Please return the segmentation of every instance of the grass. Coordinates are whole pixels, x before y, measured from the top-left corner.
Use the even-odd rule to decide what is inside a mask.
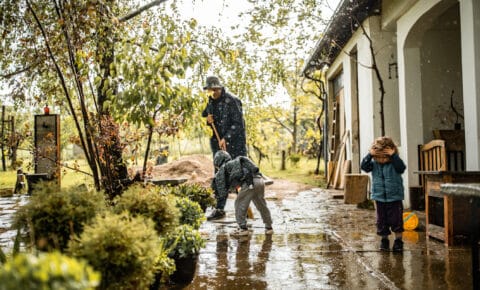
[[[320,169],[320,174],[316,175],[314,173],[316,166],[316,159],[310,159],[303,157],[296,164],[286,161],[286,170],[280,170],[281,164],[281,160],[279,156],[275,156],[268,160],[262,161],[261,166],[260,165],[262,173],[272,178],[276,178],[285,179],[296,182],[311,185],[317,187],[325,187],[325,180],[323,172],[323,165]],[[62,171],[62,179],[61,184],[62,188],[84,184],[88,186],[92,186],[93,182],[92,178],[87,175],[64,167]],[[16,180],[16,171],[12,170],[0,171],[0,188],[14,188]],[[79,160],[78,165],[81,170],[89,171],[87,164],[84,160]],[[67,164],[72,166],[73,161],[68,161]],[[176,159],[172,155],[170,161]]]
[[[90,186],[93,184],[93,179],[89,176],[85,174],[63,167],[62,174],[61,187],[66,188],[72,186],[77,186],[83,184]],[[17,177],[16,170],[10,170],[4,171],[0,171],[0,188],[14,188],[16,181]],[[88,172],[89,170],[87,165],[84,160],[79,160],[78,165],[80,169]],[[71,165],[72,167],[73,161],[66,163]],[[30,171],[26,173],[31,173]]]
[[[281,166],[281,160],[279,156],[270,161],[264,162],[261,163],[261,171],[266,175],[272,178],[277,178],[284,179],[296,182],[324,188],[326,185],[322,163],[320,167],[320,172],[318,175],[314,174],[316,167],[316,159],[310,159],[303,157],[295,164],[287,160],[285,164],[287,169],[283,170],[280,170]]]
[[[9,171],[0,171],[0,188],[14,188],[16,181],[16,171],[12,170],[7,170]]]

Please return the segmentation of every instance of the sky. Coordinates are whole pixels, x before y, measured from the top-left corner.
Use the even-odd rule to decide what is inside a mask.
[[[184,0],[180,10],[186,19],[193,18],[197,19],[200,25],[207,26],[215,26],[224,29],[226,33],[230,33],[229,29],[231,25],[241,23],[241,18],[239,17],[239,13],[248,9],[252,5],[244,0],[194,0],[196,1],[188,0]],[[224,24],[228,23],[228,25]]]
[[[247,23],[248,19],[238,17],[242,11],[246,11],[254,5],[245,0],[183,0],[179,5],[179,10],[185,19],[195,18],[198,21],[199,25],[209,27],[213,26],[222,29],[226,35],[231,36],[239,34],[240,30],[232,31],[231,26],[238,24]],[[283,88],[278,88],[276,95],[266,100],[267,103],[284,107],[290,106],[290,99]],[[331,17],[338,4],[342,0],[323,0],[323,4],[325,7],[322,12],[325,17]]]
[[[185,19],[189,19],[194,18],[198,21],[199,25],[209,27],[213,26],[221,29],[226,35],[231,36],[241,34],[242,23],[248,23],[247,16],[240,17],[239,13],[247,11],[254,5],[245,0],[177,0],[180,9],[179,10]],[[328,18],[331,16],[338,5],[342,0],[316,0],[323,6],[322,13],[323,17]],[[231,27],[237,24],[239,24],[240,30],[239,29],[232,31]],[[258,0],[261,1],[270,1],[268,0]]]
[[[182,13],[186,18],[196,18],[201,25],[210,26],[216,26],[224,29],[226,33],[230,33],[229,29],[231,25],[225,25],[225,20],[227,19],[229,24],[242,23],[242,20],[238,16],[240,12],[245,11],[253,5],[245,0],[184,0],[182,4],[180,5]],[[323,0],[325,8],[323,11],[326,17],[330,17],[336,7],[341,0]],[[218,16],[223,14],[223,18]]]

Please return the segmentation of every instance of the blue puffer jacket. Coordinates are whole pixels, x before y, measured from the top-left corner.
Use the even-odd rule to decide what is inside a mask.
[[[396,154],[392,155],[392,159],[391,162],[382,164],[375,162],[375,161],[369,152],[363,159],[361,163],[361,169],[368,173],[371,172],[372,176],[372,182],[371,199],[382,202],[389,202],[403,200],[404,198],[404,190],[403,181],[401,175],[405,170],[406,166],[400,157]]]

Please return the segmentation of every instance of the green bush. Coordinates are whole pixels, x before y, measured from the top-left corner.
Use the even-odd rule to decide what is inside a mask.
[[[293,166],[297,166],[297,165],[299,162],[301,158],[301,155],[299,154],[292,154],[288,157],[292,165]]]
[[[199,254],[201,248],[205,247],[205,241],[202,237],[199,232],[192,227],[188,225],[180,225],[175,231],[168,233],[164,239],[165,247],[169,253],[169,257],[176,259],[179,258],[183,258],[195,256]]]
[[[86,259],[102,276],[102,280],[99,289],[146,289],[153,282],[155,274],[159,269],[159,258],[164,250],[151,220],[140,216],[135,218],[126,212],[121,214],[108,213],[104,216],[98,216],[91,225],[87,225],[84,230],[78,241],[71,241],[70,246],[70,250],[73,256]]]
[[[192,184],[183,184],[173,187],[162,187],[161,191],[173,194],[180,197],[186,197],[193,201],[197,202],[200,206],[204,212],[209,207],[216,207],[216,201],[213,190],[210,188],[206,188],[201,185],[202,184],[194,183]]]
[[[161,235],[175,228],[179,223],[180,212],[176,205],[176,198],[172,196],[160,194],[157,192],[154,185],[150,185],[144,186],[140,184],[134,184],[127,189],[123,194],[115,199],[114,205],[113,209],[115,213],[120,213],[124,211],[128,211],[134,216],[141,215],[145,217],[150,218],[154,221],[156,230],[159,235]]]
[[[199,229],[201,225],[206,219],[203,211],[198,203],[193,201],[186,197],[178,197],[176,204],[180,211],[180,224],[186,224],[191,226],[195,229]]]
[[[6,262],[0,269],[0,290],[35,289],[63,289],[67,290],[72,289],[93,289],[100,284],[100,275],[91,268],[85,261],[81,261],[65,256],[58,252],[51,253],[41,253],[37,256],[30,254],[21,253]]]
[[[4,264],[7,260],[7,258],[1,247],[0,248],[0,264]]]
[[[41,187],[33,193],[28,203],[21,207],[14,215],[14,227],[26,231],[31,241],[41,250],[48,250],[57,249],[63,251],[67,246],[68,242],[72,236],[78,235],[82,232],[84,225],[93,219],[97,213],[104,211],[106,207],[103,194],[100,192],[83,190],[73,187],[59,191],[56,186],[49,185],[45,183],[41,183]]]

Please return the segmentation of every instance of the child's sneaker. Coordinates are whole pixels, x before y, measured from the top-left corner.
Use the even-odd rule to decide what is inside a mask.
[[[389,242],[388,238],[382,238],[381,241],[379,249],[382,251],[389,251]]]
[[[402,239],[398,238],[399,239],[395,239],[394,242],[392,249],[393,252],[402,252],[403,250],[403,243]]]
[[[250,230],[249,232],[248,228],[237,228],[236,230],[229,234],[232,236],[246,236],[250,234]]]
[[[274,233],[273,228],[272,227],[268,227],[266,228],[265,229],[265,234],[270,235]]]

